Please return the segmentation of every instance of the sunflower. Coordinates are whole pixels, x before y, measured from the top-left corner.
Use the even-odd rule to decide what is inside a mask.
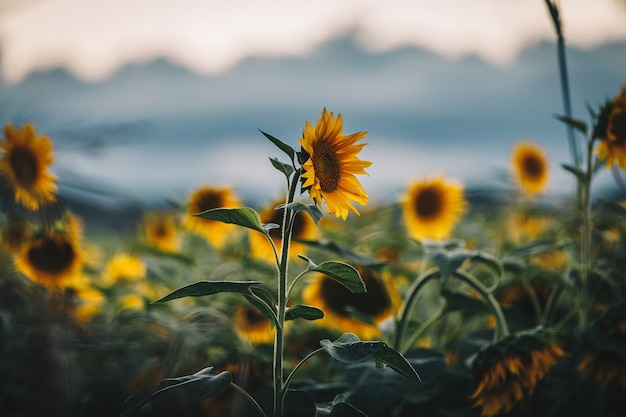
[[[144,236],[145,242],[149,245],[161,251],[173,253],[178,251],[180,247],[180,240],[176,228],[176,215],[173,213],[161,213],[151,212],[145,214],[143,218]]]
[[[79,245],[78,236],[54,229],[44,231],[35,235],[27,242],[23,244],[19,252],[15,255],[14,260],[17,269],[33,281],[41,284],[50,289],[59,289],[64,288],[71,284],[81,271],[83,255]]]
[[[626,169],[626,84],[615,99],[611,107],[606,127],[605,137],[601,138],[601,142],[594,150],[600,159],[605,159],[607,168],[616,165],[622,169]]]
[[[84,324],[90,322],[101,310],[106,300],[105,295],[98,289],[91,285],[89,277],[85,275],[79,275],[77,278],[67,290],[72,294],[75,300],[75,306],[73,312],[74,316],[79,322]]]
[[[626,303],[622,302],[611,307],[598,316],[590,325],[583,335],[582,340],[584,354],[578,368],[586,377],[602,384],[607,384],[614,380],[619,381],[623,387],[626,387],[626,357],[623,352],[626,345]]]
[[[274,339],[274,330],[272,329],[271,322],[256,309],[249,305],[237,305],[234,322],[236,332],[244,339],[255,345],[272,343]]]
[[[528,142],[524,142],[516,145],[513,151],[512,160],[512,164],[513,174],[523,194],[531,198],[535,197],[543,191],[547,186],[549,175],[549,166],[548,159],[543,150],[535,144]]]
[[[50,139],[44,136],[37,136],[35,130],[31,124],[27,124],[21,130],[7,123],[4,129],[5,140],[0,143],[0,150],[4,151],[0,159],[0,171],[4,173],[9,185],[15,192],[15,201],[20,203],[27,209],[33,211],[44,205],[55,201],[57,187],[55,177],[47,170],[54,160],[52,153],[53,145]]]
[[[236,208],[241,206],[241,205],[233,190],[229,188],[218,188],[206,186],[198,189],[190,195],[187,206],[187,212],[182,221],[183,226],[202,235],[209,243],[216,247],[222,247],[225,242],[227,235],[235,229],[233,225],[211,220],[201,218],[193,215],[212,209],[219,208]]]
[[[321,326],[332,329],[353,333],[364,339],[373,339],[380,336],[380,331],[377,325],[393,316],[395,306],[399,304],[398,295],[385,283],[386,279],[376,271],[370,268],[358,268],[368,292],[355,294],[334,280],[324,275],[318,274],[314,279],[304,290],[302,296],[304,303],[321,308],[325,314],[324,318],[315,322]],[[372,322],[371,324],[358,319],[354,315],[358,315]]]
[[[360,174],[367,174],[365,168],[370,166],[372,162],[360,160],[357,155],[366,144],[356,144],[356,142],[365,137],[368,132],[359,132],[344,136],[342,115],[338,113],[336,121],[332,112],[328,113],[325,107],[322,112],[322,117],[317,122],[315,128],[307,121],[303,133],[303,138],[299,139],[306,160],[302,166],[304,170],[302,188],[309,191],[309,199],[314,199],[317,205],[321,206],[322,200],[326,202],[328,213],[346,219],[349,211],[359,215],[351,200],[363,205],[367,204],[369,198],[355,175]]]
[[[32,232],[32,225],[26,218],[18,214],[14,214],[12,213],[4,219],[4,220],[0,234],[1,245],[5,248],[7,252],[13,254],[18,253],[24,243],[28,241]]]
[[[565,357],[565,353],[558,344],[550,340],[539,331],[531,331],[523,333],[512,334],[482,349],[477,355],[473,363],[475,389],[470,397],[475,400],[475,406],[481,408],[481,416],[488,417],[494,416],[504,412],[508,412],[532,394],[536,386],[547,374],[554,364]]]
[[[410,186],[406,197],[402,203],[405,221],[409,234],[416,239],[432,238],[437,239],[443,239],[449,236],[455,224],[467,209],[467,203],[463,196],[463,189],[461,185],[445,181],[442,177],[430,180],[415,181]]]
[[[145,277],[146,271],[146,267],[143,261],[136,256],[125,253],[117,253],[106,264],[101,277],[101,283],[103,286],[108,287],[120,281],[132,282],[140,280]]]
[[[317,228],[312,218],[307,213],[297,212],[293,221],[292,234],[292,240],[289,254],[294,257],[305,252],[306,248],[305,244],[297,241],[314,240],[317,235]],[[282,237],[282,225],[284,213],[284,209],[275,209],[282,202],[278,201],[274,201],[259,213],[261,218],[261,222],[265,224],[272,223],[281,226],[280,228],[269,229],[269,235],[279,251]],[[257,232],[251,230],[250,235],[252,255],[259,258],[268,259],[274,259],[274,254],[266,238]]]

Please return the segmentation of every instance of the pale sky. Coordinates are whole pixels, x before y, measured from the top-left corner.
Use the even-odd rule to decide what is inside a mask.
[[[451,58],[475,54],[496,65],[510,64],[522,49],[544,40],[553,41],[555,35],[543,0],[397,0],[386,2],[378,0],[343,0],[339,1],[309,0],[232,0],[228,1],[174,0],[0,0],[0,51],[2,58],[0,73],[4,82],[17,83],[33,71],[64,67],[84,81],[101,81],[126,64],[165,58],[201,74],[216,74],[227,70],[249,56],[279,56],[307,54],[326,41],[351,32],[366,50],[385,51],[402,46],[417,46]],[[560,0],[568,45],[588,49],[607,42],[626,39],[626,2],[619,0]]]

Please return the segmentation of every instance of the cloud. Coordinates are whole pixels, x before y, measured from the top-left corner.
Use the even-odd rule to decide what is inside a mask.
[[[543,1],[496,0],[438,0],[410,0],[394,1],[392,6],[379,0],[305,1],[275,1],[235,0],[227,2],[192,0],[168,1],[146,0],[46,0],[21,7],[0,16],[0,38],[2,53],[2,76],[8,83],[17,83],[33,71],[65,66],[82,80],[101,81],[126,64],[165,58],[202,74],[214,74],[226,71],[249,56],[282,56],[307,54],[326,41],[353,32],[365,48],[374,51],[384,51],[406,45],[417,46],[448,57],[475,54],[495,64],[509,64],[522,49],[541,40],[551,40],[555,37]],[[626,39],[625,10],[616,0],[598,0],[592,3],[572,0],[561,2],[567,40],[573,46],[591,47],[608,41]]]

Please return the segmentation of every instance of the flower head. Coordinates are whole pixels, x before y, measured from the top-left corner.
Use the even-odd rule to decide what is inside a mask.
[[[317,228],[314,221],[308,214],[301,212],[297,212],[294,217],[292,229],[292,239],[289,254],[294,257],[305,252],[307,246],[299,241],[314,240],[317,235]],[[281,226],[269,230],[269,234],[276,247],[280,248],[282,237],[282,225],[284,212],[284,208],[278,209],[275,208],[283,202],[274,201],[259,213],[262,224],[267,224],[272,223]],[[274,254],[266,238],[255,230],[250,232],[251,249],[253,256],[260,258],[273,259]]]
[[[161,251],[173,253],[178,251],[180,246],[180,241],[176,227],[176,218],[174,213],[164,213],[150,212],[145,214],[143,219],[144,237],[146,243],[151,246]]]
[[[325,314],[324,318],[315,322],[321,326],[353,333],[364,339],[371,339],[380,336],[380,330],[374,325],[355,318],[355,313],[365,317],[370,321],[379,324],[393,315],[393,307],[399,303],[398,296],[387,286],[383,277],[375,270],[368,268],[358,268],[367,289],[366,293],[353,293],[342,285],[327,276],[319,274],[314,279],[305,289],[302,295],[304,303],[321,308]]]
[[[4,128],[5,140],[0,142],[0,150],[4,152],[0,157],[0,172],[4,173],[10,187],[14,189],[16,202],[20,202],[27,210],[37,210],[39,206],[55,202],[57,186],[53,175],[47,170],[54,160],[52,155],[53,145],[50,139],[44,136],[37,136],[35,130],[31,124],[26,124],[21,130],[8,123]]]
[[[35,234],[28,242],[24,243],[14,259],[17,269],[32,280],[50,289],[62,289],[71,284],[81,271],[83,255],[79,245],[78,235],[54,229]]]
[[[143,261],[138,257],[125,253],[117,253],[108,261],[102,274],[102,284],[107,287],[112,285],[122,280],[130,282],[140,280],[145,277],[146,271],[146,267]]]
[[[465,212],[467,208],[467,203],[463,196],[463,189],[461,185],[445,181],[442,177],[430,180],[416,181],[411,184],[405,198],[402,203],[405,221],[409,234],[416,239],[432,238],[437,239],[443,239],[449,236],[458,220]]]
[[[604,137],[601,137],[601,142],[594,150],[598,155],[600,159],[606,159],[606,168],[616,165],[622,169],[626,169],[626,84],[612,103],[602,109],[606,111],[610,110],[605,131],[600,133],[604,133]]]
[[[272,328],[270,320],[264,316],[255,308],[249,305],[237,305],[234,321],[236,332],[244,339],[253,344],[262,344],[271,343],[274,338],[274,332]]]
[[[513,151],[512,162],[513,173],[522,192],[527,196],[532,198],[543,192],[547,185],[549,176],[549,165],[547,157],[541,148],[534,144],[528,142],[524,142],[517,145]]]
[[[360,174],[367,174],[365,168],[370,166],[372,162],[360,160],[357,155],[366,144],[356,144],[356,142],[365,137],[368,132],[359,132],[343,136],[343,122],[341,114],[337,114],[336,121],[332,112],[328,113],[324,107],[321,117],[314,128],[307,120],[303,132],[303,136],[299,141],[306,159],[302,166],[304,170],[302,188],[309,191],[309,198],[313,198],[320,207],[324,199],[329,213],[346,219],[349,211],[359,214],[351,201],[364,205],[368,202],[369,198],[355,175]]]
[[[554,364],[565,356],[564,351],[554,342],[550,340],[538,330],[510,335],[482,349],[476,357],[473,364],[475,389],[470,397],[475,400],[475,406],[481,408],[481,415],[485,417],[491,417],[510,410],[532,394],[539,381],[543,379]]]
[[[235,208],[241,205],[233,190],[229,188],[219,188],[206,186],[198,189],[189,196],[187,207],[187,211],[182,222],[183,226],[202,235],[209,243],[216,247],[221,247],[226,240],[227,234],[233,230],[234,226],[229,224],[194,216],[207,210],[218,208]]]

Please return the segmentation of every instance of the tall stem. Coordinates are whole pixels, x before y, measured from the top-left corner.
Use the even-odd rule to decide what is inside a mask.
[[[295,194],[299,181],[300,171],[296,170],[292,176],[287,197],[286,199],[283,220],[281,256],[278,271],[278,302],[277,321],[274,344],[273,367],[274,393],[274,417],[283,417],[284,411],[284,399],[285,393],[283,389],[284,383],[284,327],[286,311],[287,297],[287,279],[289,255],[289,249],[291,237],[292,225],[292,210],[287,207],[294,199]]]
[[[586,158],[586,166],[583,174],[579,180],[581,191],[580,195],[582,200],[580,202],[582,215],[581,238],[581,283],[581,290],[580,325],[584,327],[587,321],[588,317],[589,300],[588,287],[589,272],[591,268],[591,233],[592,229],[591,220],[591,183],[593,172],[592,160],[593,152],[593,140],[589,138],[588,142]]]

